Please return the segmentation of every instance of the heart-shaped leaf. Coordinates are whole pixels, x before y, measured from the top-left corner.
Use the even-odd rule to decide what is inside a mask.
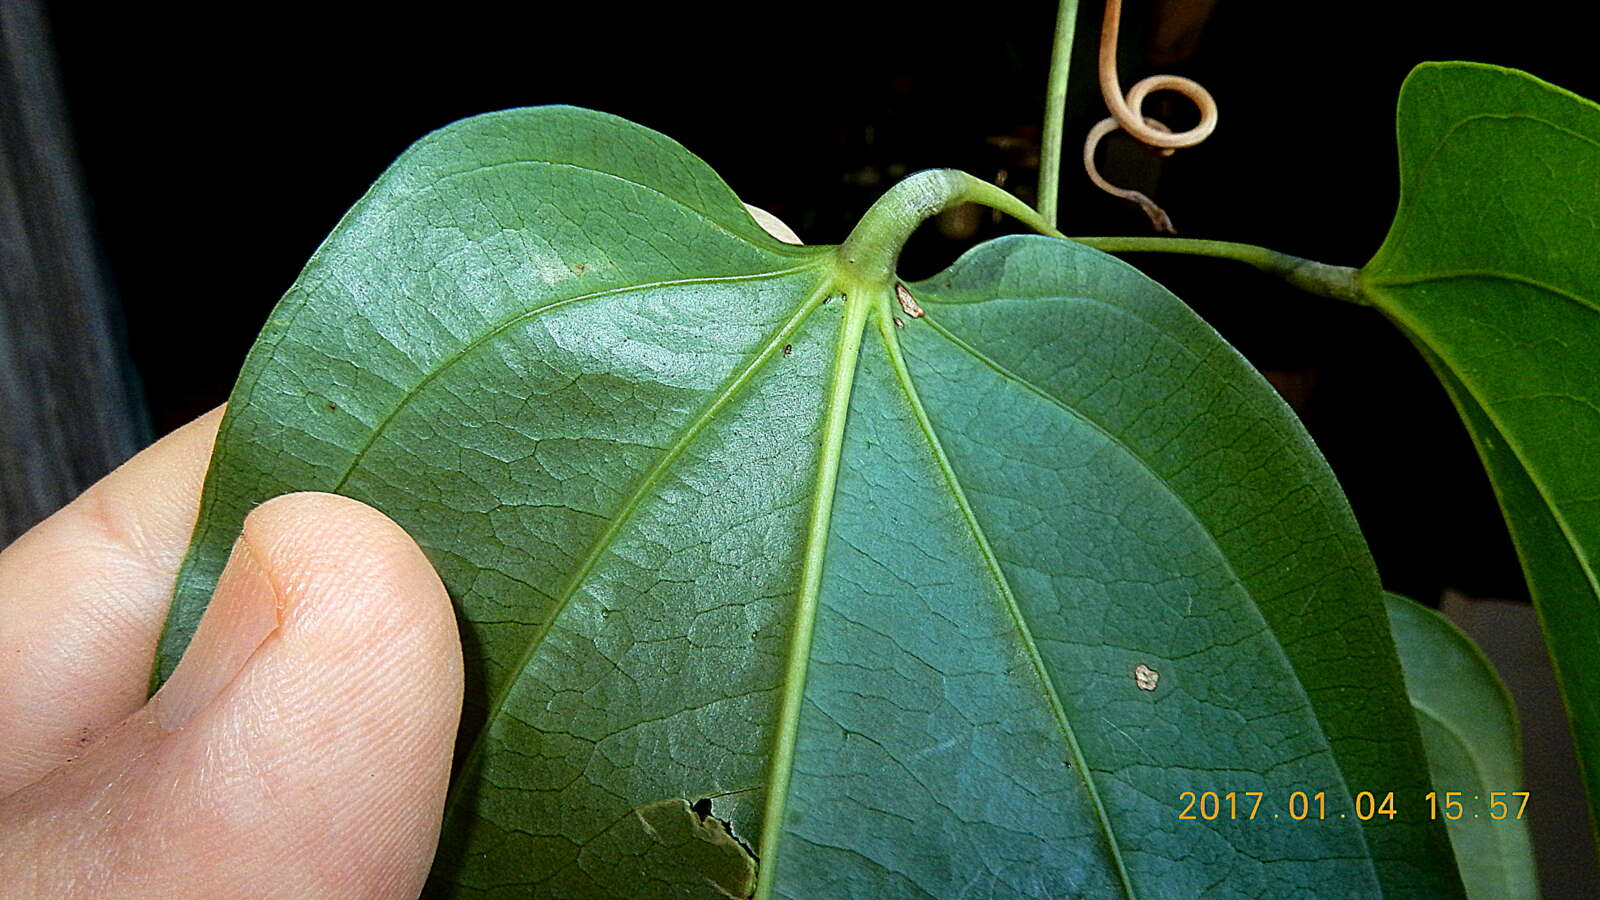
[[[1489,661],[1467,635],[1439,613],[1398,595],[1387,594],[1385,600],[1410,699],[1428,755],[1436,805],[1446,822],[1469,898],[1530,898],[1538,896],[1534,857],[1526,818],[1529,795],[1522,791],[1521,743],[1513,701]],[[1452,793],[1461,806],[1448,806]]]
[[[1362,271],[1363,291],[1418,345],[1444,384],[1470,430],[1495,487],[1542,620],[1569,711],[1592,809],[1600,809],[1600,672],[1593,663],[1600,647],[1600,376],[1600,106],[1520,72],[1478,64],[1442,63],[1417,67],[1403,86],[1398,110],[1402,202],[1385,245]]]
[[[248,360],[224,422],[159,665],[171,671],[252,504],[291,489],[338,490],[389,512],[427,549],[459,607],[470,680],[462,746],[432,890],[571,896],[1191,896],[1215,889],[1281,895],[1337,884],[1348,894],[1459,892],[1443,829],[1425,818],[1426,771],[1368,555],[1335,482],[1292,415],[1247,364],[1175,298],[1122,262],[1056,238],[1015,238],[989,243],[900,297],[873,215],[842,248],[792,248],[765,236],[709,167],[660,135],[598,113],[552,108],[484,115],[437,132],[406,153],[342,222],[277,309]],[[915,178],[885,219],[905,232],[967,176]],[[1400,815],[1358,822],[1353,795],[1395,792]]]

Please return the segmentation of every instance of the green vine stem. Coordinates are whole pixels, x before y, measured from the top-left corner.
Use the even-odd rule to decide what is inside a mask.
[[[1078,6],[1077,0],[1060,0],[1057,16],[1050,69],[1048,78],[1040,157],[1040,171],[1038,191],[1038,209],[1045,222],[1053,227],[1057,225],[1062,150],[1068,79]]]
[[[846,266],[877,279],[892,275],[899,252],[911,230],[928,217],[959,202],[975,202],[1008,212],[1045,235],[1057,236],[1061,158],[1068,79],[1078,7],[1077,0],[1059,0],[1048,83],[1040,155],[1037,216],[1020,214],[1014,207],[1022,205],[1008,194],[956,170],[931,170],[914,175],[894,187],[868,211],[841,249]],[[1123,127],[1142,141],[1166,148],[1188,146],[1202,141],[1216,125],[1216,107],[1208,92],[1191,80],[1159,75],[1143,80],[1123,99],[1115,68],[1116,37],[1120,20],[1120,0],[1108,0],[1099,56],[1100,86],[1114,117],[1096,127]],[[1084,237],[1071,239],[1109,253],[1162,252],[1204,256],[1240,261],[1308,293],[1360,305],[1370,305],[1357,269],[1320,263],[1250,244],[1182,238]],[[1136,112],[1147,92],[1176,89],[1201,107],[1202,124],[1180,135],[1167,134],[1164,126],[1144,119]],[[1092,179],[1110,192],[1140,200],[1159,230],[1164,214],[1139,193],[1121,191],[1103,182],[1095,172],[1092,153],[1098,136],[1091,136],[1085,148],[1085,165]]]
[[[1082,237],[1071,239],[1108,253],[1153,252],[1166,252],[1235,260],[1282,279],[1291,285],[1312,294],[1361,305],[1371,305],[1362,288],[1359,269],[1320,263],[1254,245],[1220,241],[1174,238],[1114,237]]]
[[[914,173],[892,187],[870,207],[835,253],[835,269],[852,288],[886,287],[894,282],[900,252],[916,228],[935,214],[963,203],[974,203],[1004,212],[1046,236],[1068,239],[1040,214],[1003,189],[956,169],[931,169]],[[1362,287],[1358,269],[1315,262],[1255,245],[1198,239],[1131,237],[1086,237],[1069,239],[1109,253],[1162,252],[1213,257],[1246,263],[1308,293],[1361,305],[1370,305]]]

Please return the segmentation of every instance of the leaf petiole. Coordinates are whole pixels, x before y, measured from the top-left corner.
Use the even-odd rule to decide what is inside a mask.
[[[888,286],[894,280],[896,265],[901,250],[912,233],[922,222],[947,209],[969,202],[992,208],[1011,215],[1037,231],[1055,237],[1065,237],[1036,212],[1010,193],[964,172],[951,169],[931,169],[912,174],[893,186],[870,207],[837,251],[837,263],[843,280],[859,284]]]
[[[1372,305],[1362,285],[1359,269],[1316,262],[1255,245],[1222,241],[1178,238],[1146,237],[1097,237],[1070,238],[1087,246],[1109,253],[1161,252],[1205,256],[1238,261],[1280,278],[1291,285],[1311,294],[1360,305]]]

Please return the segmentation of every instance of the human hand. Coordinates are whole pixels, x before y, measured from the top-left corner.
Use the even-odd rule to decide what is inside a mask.
[[[145,703],[148,675],[178,569],[195,523],[204,475],[221,416],[220,408],[156,443],[0,553],[0,823],[0,897],[411,897],[420,891],[436,848],[462,694],[462,651],[449,597],[419,548],[393,521],[354,500],[328,494],[291,494],[268,501],[251,513],[189,651],[164,688]],[[800,237],[771,213],[748,206],[757,223],[780,240],[799,245]]]
[[[354,500],[326,494],[291,494],[265,503],[250,515],[194,641],[168,684],[146,703],[147,679],[176,573],[195,521],[205,469],[221,414],[218,409],[139,454],[0,554],[0,897],[415,897],[434,857],[462,694],[461,648],[448,594],[415,543],[392,521]]]

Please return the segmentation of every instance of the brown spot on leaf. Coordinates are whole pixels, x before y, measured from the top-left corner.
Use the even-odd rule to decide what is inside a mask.
[[[792,344],[785,344],[782,350],[783,356],[788,357],[792,354],[793,350]]]
[[[1134,667],[1133,672],[1136,685],[1141,690],[1149,692],[1155,691],[1158,685],[1160,673],[1145,664],[1141,663]]]
[[[897,282],[895,287],[897,300],[905,314],[913,318],[921,318],[926,314],[903,283]]]

